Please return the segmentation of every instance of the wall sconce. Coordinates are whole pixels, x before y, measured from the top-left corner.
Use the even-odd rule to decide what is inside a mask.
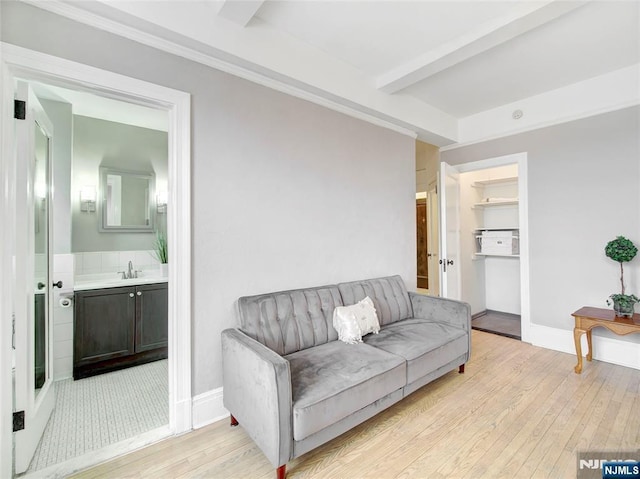
[[[80,210],[84,212],[96,212],[96,190],[94,186],[83,186],[80,192]]]
[[[36,205],[37,205],[42,209],[44,209],[47,192],[47,184],[40,182],[36,182],[34,186],[34,193]]]
[[[36,198],[41,200],[46,198],[47,187],[45,183],[37,182],[36,182],[34,186],[34,194]]]
[[[157,211],[159,214],[163,214],[167,212],[168,192],[166,191],[159,191],[156,198],[157,204]]]

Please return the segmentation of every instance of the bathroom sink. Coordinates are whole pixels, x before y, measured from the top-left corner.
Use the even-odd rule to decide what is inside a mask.
[[[122,279],[116,274],[84,275],[76,276],[74,280],[74,290],[78,291],[96,289],[110,288],[132,286],[143,284],[160,283],[166,283],[168,278],[160,276],[158,271],[158,273],[152,271],[137,278],[126,279]]]

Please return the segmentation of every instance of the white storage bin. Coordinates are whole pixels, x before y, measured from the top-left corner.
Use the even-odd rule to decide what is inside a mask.
[[[519,255],[519,239],[514,231],[484,231],[479,237],[480,249],[480,253],[491,255]]]

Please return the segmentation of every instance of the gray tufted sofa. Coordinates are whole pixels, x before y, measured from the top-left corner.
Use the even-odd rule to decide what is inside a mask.
[[[277,478],[285,478],[287,462],[338,436],[390,406],[431,381],[458,367],[462,373],[470,354],[470,307],[465,303],[408,292],[400,276],[389,277],[245,297],[238,299],[239,328],[222,331],[223,375],[223,400],[225,408],[230,411],[232,425],[240,423],[277,470]],[[335,306],[355,304],[366,296],[373,300],[381,326],[381,333],[364,336],[362,344],[344,344],[331,324]]]

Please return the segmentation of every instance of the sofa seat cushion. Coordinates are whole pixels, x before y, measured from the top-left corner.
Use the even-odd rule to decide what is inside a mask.
[[[448,324],[420,319],[411,318],[385,325],[377,335],[370,335],[363,338],[364,343],[407,359],[407,385],[464,354],[468,351],[468,335],[464,329]]]
[[[293,406],[293,425],[294,439],[299,441],[333,424],[389,394],[405,386],[406,372],[406,363],[403,358],[363,343],[353,344],[346,344],[341,341],[334,341],[299,351],[284,357],[290,362]]]

